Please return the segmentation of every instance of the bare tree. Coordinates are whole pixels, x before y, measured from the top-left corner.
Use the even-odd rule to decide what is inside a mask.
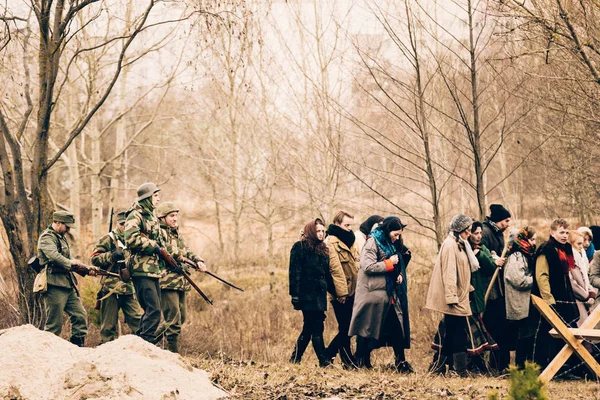
[[[24,61],[23,98],[18,117],[8,118],[9,112],[6,107],[0,107],[0,164],[4,178],[6,202],[0,206],[0,215],[9,240],[11,253],[19,282],[21,319],[27,322],[40,323],[40,307],[32,293],[33,274],[29,270],[25,262],[27,256],[32,254],[39,235],[49,221],[52,204],[48,187],[48,173],[90,122],[109,97],[124,67],[137,61],[136,58],[125,61],[127,54],[138,36],[150,28],[170,21],[148,22],[152,12],[161,1],[148,0],[142,9],[137,9],[130,28],[123,33],[113,34],[105,40],[100,40],[91,47],[85,47],[79,40],[84,29],[92,29],[105,18],[108,8],[99,0],[72,2],[45,0],[37,0],[30,3],[25,13],[30,12],[31,17],[11,15],[15,11],[4,6],[0,10],[0,19],[9,34],[25,30],[38,39],[35,45],[31,47],[29,34],[22,36],[14,43],[15,51],[22,51]],[[109,77],[93,94],[85,99],[71,129],[62,137],[57,135],[53,127],[53,117],[62,104],[60,100],[63,89],[72,71],[72,65],[90,52],[110,45],[115,42],[120,42]],[[30,77],[28,58],[34,50],[37,58],[37,71],[35,83]],[[31,150],[24,147],[31,123]],[[55,142],[58,150],[51,154],[50,140]],[[5,52],[11,46],[2,46]],[[34,96],[32,86],[38,91]],[[35,110],[35,120],[31,118]]]

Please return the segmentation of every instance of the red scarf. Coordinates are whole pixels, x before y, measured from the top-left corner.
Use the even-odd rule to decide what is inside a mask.
[[[557,241],[550,235],[549,242],[553,244],[557,251],[559,259],[563,268],[564,272],[567,273],[575,268],[575,262],[573,254],[571,245],[567,243],[562,244]]]

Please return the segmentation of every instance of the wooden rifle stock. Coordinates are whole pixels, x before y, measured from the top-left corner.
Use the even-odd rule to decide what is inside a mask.
[[[206,302],[212,305],[213,303],[208,297],[197,285],[185,271],[180,272],[188,282],[199,294]],[[160,256],[171,268],[175,268],[179,267],[175,260],[165,249],[161,248],[160,252]]]
[[[212,305],[213,303],[203,291],[202,291],[185,271],[183,271],[182,274],[184,277],[190,284],[200,295],[208,304]]]

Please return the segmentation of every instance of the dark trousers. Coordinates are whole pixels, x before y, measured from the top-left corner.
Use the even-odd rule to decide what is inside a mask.
[[[491,352],[490,363],[490,367],[500,371],[508,368],[510,361],[510,340],[512,336],[507,330],[507,326],[505,298],[502,297],[494,300],[489,300],[487,304],[483,319],[484,324],[489,333],[498,345],[498,349]]]
[[[465,345],[466,341],[464,336],[466,331],[466,327],[465,325],[467,320],[465,316],[457,316],[446,314],[444,316],[445,334],[442,341],[442,348],[441,353],[445,356],[451,358],[454,353],[463,353],[467,351]]]
[[[290,361],[295,363],[299,363],[310,341],[312,340],[314,350],[319,360],[320,365],[324,366],[331,362],[325,354],[325,349],[323,337],[324,325],[324,321],[326,316],[324,311],[312,310],[302,310],[303,318],[303,327],[301,332],[297,339]]]
[[[160,322],[161,314],[161,291],[158,278],[138,277],[132,277],[138,301],[144,312],[141,318],[139,328],[136,334],[148,342],[155,343],[156,340],[155,335]]]
[[[335,300],[331,302],[338,324],[338,333],[331,342],[328,349],[330,357],[334,357],[339,351],[342,363],[352,363],[352,354],[350,341],[350,337],[348,334],[351,320],[354,301],[354,296],[348,296],[343,304]]]
[[[303,327],[300,335],[308,336],[309,338],[313,336],[323,336],[324,327],[325,313],[322,311],[302,310],[303,318]]]

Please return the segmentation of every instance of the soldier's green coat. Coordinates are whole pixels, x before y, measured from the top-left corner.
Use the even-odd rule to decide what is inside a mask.
[[[47,279],[48,285],[65,288],[72,288],[76,289],[77,281],[72,272],[70,272],[71,265],[70,256],[70,249],[66,238],[61,234],[55,231],[51,224],[47,229],[43,231],[38,240],[37,256],[41,265],[46,267]]]
[[[130,263],[133,277],[140,276],[155,278],[159,278],[164,267],[163,263],[159,258],[159,256],[153,253],[154,249],[157,245],[161,246],[163,240],[158,220],[152,211],[144,208],[137,201],[128,214],[125,224],[125,245],[130,251],[128,263]]]
[[[124,245],[125,241],[123,232],[120,232],[117,228],[109,234],[102,236],[95,246],[91,258],[92,264],[104,270],[117,273],[119,272],[119,267],[112,262],[112,252],[117,250],[119,241]],[[132,281],[126,284],[117,277],[108,276],[104,276],[100,279],[104,289],[108,291],[114,290],[115,294],[120,295],[124,294],[129,295],[133,294],[134,290]],[[123,249],[126,258],[129,254],[129,250]],[[111,233],[114,238],[111,237]]]
[[[179,233],[177,228],[171,228],[161,221],[160,226],[173,252],[179,255],[190,259],[195,262],[201,262],[203,260],[188,248],[184,239]],[[161,289],[166,289],[184,291],[182,290],[189,291],[191,286],[183,276],[170,271],[164,276],[160,280]]]
[[[177,250],[172,248],[166,238],[165,233],[161,230],[158,219],[152,210],[136,202],[128,213],[127,219],[125,223],[125,244],[130,252],[129,257],[125,260],[131,265],[132,277],[140,277],[161,278],[161,271],[165,269],[164,263],[158,255],[154,254],[154,250],[155,246],[164,247],[176,260],[179,256]]]

